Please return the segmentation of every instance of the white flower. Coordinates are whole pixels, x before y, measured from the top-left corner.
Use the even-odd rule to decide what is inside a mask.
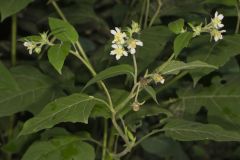
[[[112,32],[110,33],[114,35],[114,41],[113,39],[112,43],[120,44],[124,44],[125,43],[125,39],[124,38],[126,37],[126,33],[125,32],[121,32],[121,30],[117,27],[115,27],[115,30],[111,30],[110,32]]]
[[[23,45],[28,48],[26,49],[29,50],[29,54],[32,54],[33,50],[36,46],[36,45],[29,41],[26,41],[26,43],[25,41]]]
[[[129,50],[131,54],[135,54],[136,52],[136,47],[139,46],[143,46],[143,42],[139,40],[135,39],[130,39],[127,44],[128,46],[127,47]]]
[[[110,54],[111,55],[116,55],[116,59],[118,60],[123,56],[128,56],[128,54],[123,47],[124,46],[113,44],[112,47],[113,48],[115,49],[111,51]]]
[[[212,18],[212,22],[213,26],[217,29],[224,27],[224,24],[222,24],[222,21],[224,17],[223,14],[218,14],[218,12],[215,12],[215,16],[216,17]]]
[[[216,29],[215,29],[210,32],[210,33],[212,37],[213,37],[216,42],[219,40],[223,39],[223,37],[222,33],[225,33],[227,31],[225,30],[220,30],[220,31]]]

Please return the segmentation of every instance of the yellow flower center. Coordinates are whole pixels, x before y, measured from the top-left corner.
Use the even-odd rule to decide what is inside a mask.
[[[115,42],[120,43],[122,40],[123,42],[123,34],[119,32],[117,32],[114,37],[114,41],[117,41]]]
[[[123,51],[124,52],[123,48],[120,47],[115,49],[115,53],[118,55],[123,55]]]
[[[136,48],[136,41],[134,40],[130,40],[128,44],[130,48]]]

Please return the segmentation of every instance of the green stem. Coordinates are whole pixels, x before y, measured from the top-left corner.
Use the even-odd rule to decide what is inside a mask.
[[[115,138],[115,128],[113,127],[111,127],[110,136],[108,144],[108,147],[110,152],[114,152],[114,148]],[[113,160],[113,157],[110,155],[109,155],[107,160]]]
[[[64,14],[61,10],[58,5],[55,1],[56,0],[50,0],[50,2],[53,6],[59,15],[63,20],[67,22],[68,20],[66,18]]]
[[[134,70],[134,86],[137,82],[137,80],[138,72],[137,63],[135,54],[133,54],[133,58]]]
[[[156,129],[158,130],[153,130],[153,131],[144,136],[136,142],[134,146],[137,146],[138,145],[146,139],[153,135],[158,133],[164,131],[163,129]]]
[[[158,6],[156,11],[151,20],[149,24],[149,27],[151,27],[155,21],[158,16],[160,12],[160,10],[162,5],[161,0],[157,0]]]
[[[12,31],[11,44],[12,42],[11,49],[11,58],[12,66],[15,66],[16,64],[16,52],[17,36],[17,16],[16,14],[12,16],[12,23],[11,27],[12,25],[12,29],[11,33]]]
[[[150,0],[147,0],[146,3],[146,10],[145,15],[144,26],[144,30],[147,26],[148,18],[149,14],[150,2]]]
[[[142,5],[141,13],[139,21],[140,26],[143,26],[143,20],[145,7],[146,0],[143,0]]]
[[[103,143],[102,156],[102,160],[105,160],[106,158],[106,152],[107,144],[108,130],[108,124],[107,120],[104,119],[104,128]]]
[[[235,31],[235,34],[238,34],[239,33],[240,25],[240,11],[239,7],[240,1],[238,1],[237,5],[236,3],[237,15],[237,23]]]

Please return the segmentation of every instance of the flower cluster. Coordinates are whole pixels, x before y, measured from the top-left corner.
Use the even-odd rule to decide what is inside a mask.
[[[41,34],[39,35],[41,36],[34,36],[34,39],[31,39],[31,37],[28,39],[23,40],[26,41],[23,44],[27,49],[29,52],[29,54],[32,54],[34,52],[38,54],[41,52],[43,46],[46,45],[54,45],[49,41],[49,37],[47,33],[46,32]]]
[[[133,38],[134,33],[138,33],[140,32],[140,28],[138,24],[136,22],[132,22],[131,28],[127,28],[127,31],[125,32],[121,31],[121,29],[117,27],[115,27],[115,30],[111,30],[110,33],[114,35],[114,38],[112,42],[112,46],[113,50],[110,53],[110,55],[115,55],[117,60],[118,60],[123,56],[128,56],[129,52],[131,54],[135,54],[137,46],[143,46],[143,42],[137,39]]]
[[[215,12],[214,18],[211,18],[211,21],[208,25],[207,23],[204,27],[202,23],[199,25],[197,26],[193,26],[190,22],[189,24],[192,29],[194,33],[193,36],[196,37],[194,36],[198,36],[203,32],[205,32],[210,33],[211,37],[212,38],[217,42],[219,40],[223,39],[223,37],[222,33],[224,33],[227,31],[225,30],[219,30],[224,27],[224,24],[222,24],[222,21],[224,17],[223,15],[218,13],[219,12]]]

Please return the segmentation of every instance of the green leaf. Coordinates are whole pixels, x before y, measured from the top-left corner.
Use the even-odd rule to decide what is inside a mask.
[[[121,65],[119,65],[111,67],[108,68],[104,70],[99,73],[93,78],[89,81],[88,82],[85,86],[84,89],[93,84],[102,80],[124,74],[130,75],[134,77],[134,70],[132,66],[125,64]]]
[[[240,41],[240,35],[228,35],[223,37],[225,38],[216,43],[217,42],[210,43],[209,41],[210,37],[208,36],[201,36],[192,40],[190,47],[189,53],[188,51],[187,61],[189,62],[197,60],[203,61],[204,62],[215,66],[218,67],[224,66],[231,58],[239,54],[240,52],[240,46],[237,41]],[[214,70],[215,69],[208,68],[204,68],[206,69],[196,70],[190,72],[195,84],[196,85],[199,80],[204,76],[208,74]]]
[[[216,69],[218,68],[212,65],[210,65],[204,62],[199,61],[195,61],[187,63],[181,62],[183,61],[177,61],[173,60],[171,61],[163,68],[161,68],[161,66],[155,70],[158,72],[159,72],[164,75],[173,74],[178,74],[180,71],[185,70],[190,70],[198,68],[212,68]]]
[[[36,69],[30,66],[17,66],[19,67],[12,68],[11,71],[13,76],[19,87],[19,89],[15,90],[13,90],[5,88],[0,88],[0,117],[4,116],[8,116],[21,111],[31,110],[35,108],[40,108],[47,103],[55,98],[57,94],[56,92],[60,92],[56,89],[52,87],[55,85],[55,84],[53,80],[47,76],[46,76],[41,73]],[[0,86],[7,84],[5,83],[9,83],[12,81],[8,78],[8,82],[4,81]],[[30,107],[30,106],[34,104],[36,104],[34,106]]]
[[[54,101],[50,103],[37,115],[25,123],[20,135],[24,135],[36,132],[40,130],[50,128],[54,126],[56,124],[63,122],[77,122],[88,123],[88,119],[94,106],[98,103],[102,103],[105,104],[104,101],[103,101],[92,96],[90,96],[83,94],[72,94],[72,95],[65,97],[57,99]]]
[[[72,136],[62,136],[64,137],[55,138],[51,140],[47,141],[42,141],[36,142],[29,147],[29,148],[24,155],[22,159],[23,160],[54,160],[52,159],[61,160],[71,160],[75,159],[82,160],[94,160],[95,158],[95,152],[93,147],[87,143],[82,141],[81,140],[80,138]]]
[[[176,34],[178,34],[182,33],[182,32],[184,29],[184,19],[179,19],[175,21],[168,24],[168,28],[173,32]]]
[[[181,146],[181,144],[176,141],[172,140],[172,139],[162,135],[157,136],[153,137],[152,137],[145,140],[141,143],[141,145],[146,152],[147,150],[147,152],[155,155],[160,158],[170,159],[175,160],[189,160],[189,159]]]
[[[182,50],[186,47],[187,47],[189,43],[193,36],[193,33],[189,32],[184,32],[186,33],[183,33],[177,36],[174,41],[174,54],[176,58]]]
[[[239,133],[226,130],[217,125],[211,124],[204,124],[195,122],[187,121],[180,119],[173,119],[168,122],[168,124],[161,130],[165,131],[165,134],[170,137],[177,140],[182,141],[190,141],[205,140],[224,141],[240,141],[240,135]]]
[[[20,11],[26,7],[29,3],[33,2],[33,0],[1,0],[0,3],[0,7],[1,21],[2,21],[8,17],[15,14],[16,13]]]
[[[144,47],[139,47],[139,50],[136,55],[138,64],[138,69],[139,73],[143,71],[156,60],[157,57],[159,57],[161,52],[164,48],[166,44],[170,39],[172,36],[172,34],[167,27],[163,26],[156,26],[143,30],[141,33],[140,41],[141,39],[143,42]],[[130,61],[129,64],[132,64],[132,61]]]
[[[231,75],[225,76],[221,78],[216,78],[212,81],[212,85],[208,87],[197,86],[196,88],[188,87],[182,88],[177,91],[180,100],[177,105],[179,110],[182,110],[185,117],[188,117],[194,115],[199,112],[200,109],[203,105],[208,112],[208,120],[209,122],[218,124],[232,130],[240,130],[240,111],[239,107],[240,90],[239,85],[240,77],[238,72],[236,75]]]
[[[49,25],[53,34],[60,40],[63,41],[67,41],[73,43],[77,41],[78,41],[78,34],[74,27],[70,24],[69,23],[59,19],[53,18],[49,18]]]
[[[0,76],[1,74],[0,79],[0,90],[12,90],[14,91],[19,90],[19,87],[16,81],[12,75],[4,65],[0,62]]]
[[[107,27],[106,22],[102,19],[100,17],[96,12],[95,14],[94,6],[95,0],[80,0],[78,1],[74,1],[70,4],[68,4],[65,8],[64,5],[61,9],[63,10],[63,12],[71,24],[79,24],[77,25],[88,24],[89,26],[90,27],[96,28],[101,28],[102,26],[103,25]],[[77,11],[78,12],[73,12],[73,11]]]
[[[156,97],[156,93],[154,89],[150,86],[145,86],[144,89],[153,99],[158,105],[158,102]]]
[[[70,43],[65,43],[61,44],[58,44],[51,47],[50,48],[48,51],[48,57],[49,61],[60,74],[63,72],[61,71],[64,64],[64,62],[66,58],[69,53],[69,52],[71,45]]]
[[[210,3],[216,4],[220,4],[228,6],[236,6],[237,4],[237,0],[206,0],[202,3],[207,4],[205,3],[209,3],[212,4]]]

